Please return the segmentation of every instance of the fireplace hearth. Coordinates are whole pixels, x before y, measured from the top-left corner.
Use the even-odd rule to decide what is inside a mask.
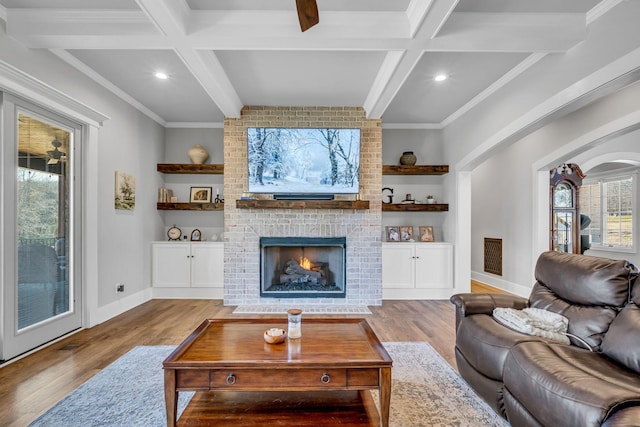
[[[286,298],[344,298],[346,294],[346,237],[325,238],[321,237],[261,237],[260,242],[260,264],[261,268],[260,293],[261,297]]]

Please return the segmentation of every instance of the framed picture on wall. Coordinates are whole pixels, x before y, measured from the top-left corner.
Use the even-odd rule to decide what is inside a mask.
[[[393,242],[400,241],[400,237],[399,228],[398,226],[387,226],[385,227],[386,235],[386,241],[388,241]]]
[[[402,226],[399,228],[400,232],[400,240],[403,241],[414,241],[414,233],[413,226]]]
[[[419,229],[420,241],[423,242],[433,242],[435,241],[434,237],[433,226],[420,226]]]
[[[190,203],[211,203],[212,197],[212,187],[191,187],[190,196]]]

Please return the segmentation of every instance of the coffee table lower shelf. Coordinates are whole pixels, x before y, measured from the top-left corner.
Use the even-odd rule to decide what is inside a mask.
[[[280,427],[317,427],[324,426],[371,427],[380,425],[379,413],[369,390],[348,390],[346,391],[289,392],[270,391],[260,392],[225,391],[221,392],[197,392],[177,422],[177,427],[226,426],[259,426],[276,425]]]

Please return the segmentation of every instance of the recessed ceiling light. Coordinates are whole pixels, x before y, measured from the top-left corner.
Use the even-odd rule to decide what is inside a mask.
[[[446,74],[439,74],[434,77],[434,81],[439,82],[445,81],[448,77]]]
[[[154,74],[156,78],[161,79],[163,80],[168,79],[168,75],[165,73],[161,72],[157,72]]]

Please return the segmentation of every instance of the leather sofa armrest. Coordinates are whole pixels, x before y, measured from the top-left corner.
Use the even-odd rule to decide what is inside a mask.
[[[618,410],[608,418],[605,421],[602,425],[602,427],[631,427],[640,426],[640,406],[633,406]]]
[[[464,317],[475,314],[483,314],[492,315],[494,309],[500,307],[507,308],[522,309],[528,307],[528,299],[519,296],[507,294],[471,293],[454,294],[449,300],[456,306],[456,330]]]

